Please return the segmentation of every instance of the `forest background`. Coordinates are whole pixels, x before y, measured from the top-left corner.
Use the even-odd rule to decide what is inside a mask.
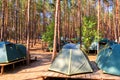
[[[30,45],[31,47],[35,45],[37,41],[35,40],[41,40],[46,43],[55,48],[57,46],[53,46],[57,44],[58,49],[60,49],[60,46],[61,40],[71,40],[77,43],[77,42],[84,43],[87,48],[90,45],[93,40],[98,40],[101,38],[107,38],[111,40],[113,40],[119,43],[120,29],[119,31],[120,21],[120,14],[119,16],[120,10],[120,1],[118,0],[0,0],[0,37],[1,41],[12,41],[15,43],[21,43],[26,45],[28,50],[29,50]],[[56,42],[52,42],[55,41],[56,39]]]

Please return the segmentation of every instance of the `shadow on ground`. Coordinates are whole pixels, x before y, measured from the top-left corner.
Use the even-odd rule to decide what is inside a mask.
[[[31,55],[37,57],[37,60],[31,60],[29,65],[26,64],[26,60],[24,64],[22,63],[24,62],[21,62],[15,63],[15,67],[13,70],[13,65],[12,64],[4,67],[4,73],[7,74],[13,74],[18,72],[22,70],[33,68],[41,66],[44,66],[50,64],[51,54],[33,54]]]

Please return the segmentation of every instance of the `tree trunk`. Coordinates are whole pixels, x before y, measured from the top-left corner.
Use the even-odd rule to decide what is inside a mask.
[[[2,18],[2,22],[1,35],[1,39],[2,41],[6,41],[8,36],[7,35],[8,31],[7,31],[8,17],[8,9],[7,0],[3,0],[2,3],[2,13],[3,17]]]
[[[61,26],[60,28],[61,20],[61,11],[60,4],[59,2],[58,9],[58,24],[57,22],[58,26],[58,42],[57,40],[58,44],[57,42],[58,50],[60,50],[60,38],[61,32],[60,34],[61,30]]]
[[[115,28],[115,41],[116,39],[119,44],[119,36],[118,33],[119,35],[118,31],[119,29],[118,25],[118,21],[119,13],[118,15],[119,8],[118,4],[119,0],[116,0],[116,15],[115,20],[116,18],[115,23],[116,23]]]
[[[4,5],[4,0],[2,2],[2,14],[3,18],[2,16],[2,21],[1,34],[1,41],[4,41],[4,18],[5,14]]]
[[[31,63],[30,62],[29,47],[29,39],[30,41],[29,36],[29,28],[30,24],[29,17],[29,10],[30,4],[30,0],[28,0],[27,9],[27,47],[26,51],[27,55],[27,64]]]
[[[56,44],[57,46],[56,42],[57,44],[57,33],[58,21],[58,12],[60,11],[58,11],[60,4],[60,0],[57,0],[56,2],[56,6],[55,17],[55,21],[54,34],[54,39],[53,48],[52,61],[53,61],[56,56],[57,52],[56,46],[57,48]]]
[[[16,0],[15,5],[15,43],[17,43],[17,38],[18,40],[17,36],[18,38],[17,32],[18,34],[17,30],[18,32],[18,0]]]
[[[100,0],[98,0],[98,8],[97,19],[98,17],[97,28],[98,38],[99,40],[99,33],[100,21]],[[98,55],[99,47],[99,43],[97,49],[97,53]]]
[[[45,5],[45,0],[43,0],[43,34],[46,30],[46,18]]]
[[[78,0],[78,19],[80,32],[79,38],[80,36],[80,45],[81,43],[80,47],[81,49],[82,45],[82,36],[81,23],[81,9],[80,11],[81,7],[81,0]]]

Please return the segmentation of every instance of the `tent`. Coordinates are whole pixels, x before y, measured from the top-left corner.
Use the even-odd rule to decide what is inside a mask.
[[[99,42],[99,43],[104,44],[108,43],[110,41],[106,38],[102,38]]]
[[[20,53],[19,51],[15,44],[8,42],[0,42],[0,63],[6,63],[16,60],[23,58],[27,57],[25,56],[27,55],[22,55],[21,51]]]
[[[81,73],[93,72],[92,68],[91,67],[90,63],[86,55],[79,49],[65,49],[63,48],[59,53],[58,55],[53,62],[49,68],[49,70],[50,70],[62,73],[67,75],[71,75]]]
[[[16,45],[16,49],[18,53],[19,53],[21,58],[26,58],[26,47],[24,45],[20,44],[14,44]]]
[[[111,42],[106,45],[101,45],[100,43],[100,46],[98,42],[92,42],[89,48],[89,50],[98,50],[98,46],[99,46],[99,50],[100,50],[105,47],[108,46],[115,44],[111,41]]]
[[[80,44],[80,43],[81,42],[77,43],[75,47],[78,49],[80,49],[80,45],[83,49],[86,49],[84,44]]]
[[[106,39],[108,38],[104,38],[100,40],[99,43],[102,44],[106,44],[110,46],[116,44],[118,43],[112,40]]]
[[[89,50],[97,50],[98,48],[98,42],[94,42],[96,41],[92,42],[89,48]]]
[[[67,43],[69,44],[66,44],[62,47],[65,49],[76,49],[76,45],[72,43]]]
[[[119,66],[120,62],[120,44],[114,44],[114,45],[107,47],[101,50],[98,55],[96,61],[97,64],[100,69],[103,70],[104,74],[105,73],[116,75],[120,75],[120,64]]]

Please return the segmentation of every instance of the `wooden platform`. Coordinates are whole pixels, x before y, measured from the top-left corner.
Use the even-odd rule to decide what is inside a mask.
[[[79,79],[91,79],[89,80],[93,79],[91,80],[95,79],[104,80],[110,80],[108,79],[113,80],[120,80],[120,76],[116,76],[107,74],[104,74],[101,70],[100,71],[96,65],[97,64],[93,61],[91,61],[92,67],[94,71],[93,73],[80,74],[69,76],[56,72],[45,70],[47,71],[41,72],[41,76],[43,79],[43,80],[47,77],[58,78],[63,78],[68,79],[66,78]]]
[[[11,62],[5,63],[0,63],[1,69],[1,73],[2,75],[4,71],[4,67],[11,64],[13,65],[13,70],[15,66],[14,64],[20,62],[24,61],[23,62],[23,64],[26,59],[27,58],[24,58],[22,59],[16,60]]]

